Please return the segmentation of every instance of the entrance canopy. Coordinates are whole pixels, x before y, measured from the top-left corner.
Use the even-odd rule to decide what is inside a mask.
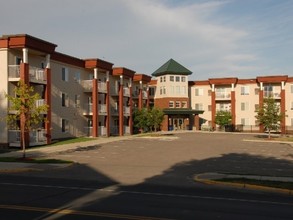
[[[165,108],[167,109],[163,109],[163,112],[167,115],[194,115],[203,114],[204,111],[202,110],[196,110],[185,108]]]

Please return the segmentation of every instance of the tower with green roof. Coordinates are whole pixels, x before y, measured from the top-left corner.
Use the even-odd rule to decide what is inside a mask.
[[[188,92],[188,76],[193,73],[185,67],[180,64],[173,59],[170,59],[153,73],[152,72],[152,76],[156,78],[156,90],[154,100],[154,106],[164,110],[165,115],[165,119],[162,125],[162,130],[181,130],[192,129],[194,119],[194,115],[197,115],[203,111],[196,111],[191,109],[190,104],[190,100]]]

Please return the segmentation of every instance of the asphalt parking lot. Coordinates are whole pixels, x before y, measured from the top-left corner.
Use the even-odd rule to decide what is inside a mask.
[[[72,167],[70,171],[53,171],[55,176],[61,175],[70,177],[75,176],[86,179],[104,178],[121,184],[158,183],[163,182],[166,184],[190,184],[195,174],[210,172],[218,172],[259,175],[293,177],[293,146],[286,143],[276,143],[267,141],[261,142],[249,141],[247,140],[255,139],[255,135],[223,133],[207,133],[191,132],[189,133],[182,133],[165,135],[157,137],[132,137],[126,140],[103,144],[83,150],[71,151],[59,153],[51,156],[57,158],[74,160],[80,164]]]

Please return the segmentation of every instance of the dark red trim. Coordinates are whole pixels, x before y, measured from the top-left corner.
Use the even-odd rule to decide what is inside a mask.
[[[264,95],[263,90],[259,90],[259,106],[261,107],[263,104]],[[261,125],[259,127],[259,132],[263,133],[264,131],[264,127],[265,126]]]
[[[93,113],[92,117],[93,121],[93,125],[92,136],[94,137],[98,137],[98,84],[97,79],[93,79],[92,81],[93,85],[92,94],[92,109]]]
[[[286,133],[286,123],[285,119],[286,109],[286,100],[285,89],[282,89],[281,92],[281,100],[280,107],[281,113],[285,114],[284,115],[281,122],[281,133],[284,134]]]
[[[133,116],[132,118],[133,110],[133,106],[132,91],[132,87],[129,88],[130,92],[129,105],[130,112],[129,119],[130,134],[132,135],[133,133]]]
[[[216,127],[215,121],[216,109],[216,104],[215,95],[215,91],[212,91],[211,94],[211,111],[212,117],[211,117],[212,119],[211,123],[213,128],[215,129]]]
[[[108,80],[106,83],[107,88],[106,101],[106,108],[107,110],[106,123],[107,137],[111,136],[110,135],[110,84]]]
[[[119,135],[122,136],[124,135],[124,119],[123,104],[123,84],[120,83],[119,90]]]
[[[51,144],[51,137],[52,139],[51,132],[51,125],[52,123],[51,118],[52,114],[51,101],[51,69],[46,68],[45,70],[47,81],[46,87],[45,90],[45,99],[47,106],[48,104],[48,109],[46,119],[47,117],[47,122],[45,123],[45,127],[47,139],[47,144]]]
[[[232,121],[232,125],[235,125],[236,123],[236,105],[235,107],[236,102],[235,91],[231,91],[231,107]]]

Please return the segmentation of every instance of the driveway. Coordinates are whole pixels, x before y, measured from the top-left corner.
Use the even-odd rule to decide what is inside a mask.
[[[231,173],[276,176],[292,176],[293,164],[293,148],[290,144],[275,143],[267,141],[263,142],[254,142],[246,140],[255,138],[254,135],[222,133],[207,133],[191,132],[189,133],[180,133],[172,135],[166,135],[158,137],[136,137],[126,140],[103,144],[83,151],[74,151],[64,152],[53,155],[55,158],[75,160],[79,163],[66,170],[54,170],[49,172],[56,177],[80,178],[94,180],[106,181],[110,180],[121,184],[129,185],[143,183],[158,184],[164,184],[187,185],[194,184],[192,180],[195,174],[210,172],[224,172]]]

